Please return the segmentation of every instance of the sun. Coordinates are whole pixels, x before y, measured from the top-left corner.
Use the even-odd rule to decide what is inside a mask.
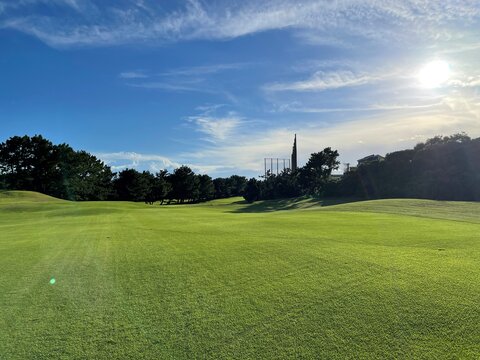
[[[449,64],[445,61],[441,60],[434,60],[424,65],[420,70],[417,75],[420,85],[425,88],[436,88],[441,86],[449,79],[450,75],[450,68]]]

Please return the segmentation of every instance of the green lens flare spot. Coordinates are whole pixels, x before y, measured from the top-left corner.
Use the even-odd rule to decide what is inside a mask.
[[[52,286],[53,285],[56,283],[56,279],[55,278],[51,278],[49,282]]]

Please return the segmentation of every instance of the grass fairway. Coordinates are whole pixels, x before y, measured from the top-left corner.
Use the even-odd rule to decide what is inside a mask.
[[[25,192],[0,193],[0,359],[190,359],[195,358],[270,359],[293,358],[354,359],[478,359],[480,355],[480,204],[405,200],[383,200],[326,206],[310,200],[268,202],[248,205],[232,199],[191,206],[150,206],[142,204],[97,202],[72,203]]]

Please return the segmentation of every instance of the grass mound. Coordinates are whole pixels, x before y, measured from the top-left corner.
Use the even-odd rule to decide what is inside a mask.
[[[237,198],[229,204],[238,206],[231,211],[239,213],[255,213],[270,212],[292,210],[317,210],[334,211],[383,213],[424,217],[480,223],[480,203],[472,202],[448,201],[421,200],[419,199],[390,199],[372,200],[368,201],[356,199],[343,198],[337,199],[316,199],[308,197],[297,198],[261,201],[250,204]]]
[[[47,195],[36,192],[28,191],[0,191],[0,202],[3,204],[23,202],[58,202],[65,201]]]

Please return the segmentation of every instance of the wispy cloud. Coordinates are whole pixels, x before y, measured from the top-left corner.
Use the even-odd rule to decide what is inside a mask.
[[[77,10],[80,10],[81,8],[81,0],[53,0],[53,2],[57,1],[57,2],[66,4],[66,5],[71,7]],[[52,2],[51,0],[50,2]]]
[[[13,14],[2,21],[2,26],[19,30],[37,37],[53,46],[109,45],[142,42],[152,43],[196,39],[229,39],[264,31],[281,29],[308,30],[315,30],[315,41],[335,44],[344,42],[345,37],[352,36],[386,42],[396,39],[397,42],[408,41],[412,35],[426,39],[452,39],[452,27],[460,22],[464,24],[479,22],[480,8],[475,0],[460,1],[455,0],[435,1],[412,0],[403,2],[367,0],[361,2],[350,0],[330,1],[307,0],[300,3],[293,0],[267,0],[259,2],[254,0],[204,3],[197,0],[190,0],[183,5],[167,12],[150,0],[140,2],[135,6],[108,5],[95,1],[95,11],[83,17],[71,17],[58,19],[45,15],[20,16]],[[72,7],[79,7],[78,0],[56,0]],[[28,7],[33,1],[20,1],[21,6]],[[2,2],[5,15],[8,3]],[[335,38],[330,37],[335,32]]]
[[[297,73],[310,73],[318,71],[346,70],[353,72],[360,72],[360,64],[356,61],[352,59],[338,58],[332,58],[328,59],[324,59],[320,60],[316,59],[312,59],[300,60],[291,66],[291,70]]]
[[[219,111],[225,106],[221,104],[209,105],[199,107],[196,109],[201,111],[201,114],[187,117],[187,122],[195,126],[195,130],[206,135],[203,139],[209,142],[214,143],[222,142],[239,133],[239,128],[245,124],[245,120],[233,111],[229,111],[222,115],[218,115]]]
[[[221,86],[215,83],[215,79],[211,75],[226,71],[238,70],[250,65],[247,63],[223,63],[219,64],[214,64],[186,67],[172,69],[159,73],[152,73],[148,75],[145,71],[141,70],[122,72],[119,76],[124,79],[129,80],[140,80],[136,82],[129,81],[127,85],[133,87],[149,89],[155,89],[173,92],[197,92],[211,94],[219,94],[226,97],[233,102],[235,102],[233,95],[226,91],[222,90]]]
[[[359,86],[375,82],[379,80],[379,77],[370,75],[365,73],[356,73],[346,70],[342,70],[336,71],[329,72],[319,71],[313,74],[310,78],[303,80],[291,82],[275,83],[265,85],[263,89],[267,91],[321,91],[346,87]]]
[[[366,112],[385,111],[406,110],[410,110],[423,109],[435,107],[444,104],[443,102],[437,102],[425,104],[374,104],[369,106],[363,107],[346,107],[332,108],[324,107],[326,108],[317,107],[319,108],[307,107],[303,106],[297,102],[295,103],[289,103],[276,106],[273,112],[284,112],[305,113],[318,114],[323,113],[346,112]]]
[[[186,67],[174,69],[158,74],[160,76],[175,76],[173,77],[182,76],[195,76],[213,74],[229,70],[237,70],[242,69],[251,64],[247,63],[226,63],[224,64],[215,64],[198,66]]]
[[[235,131],[242,122],[242,119],[232,114],[227,117],[217,118],[206,116],[191,117],[190,121],[194,122],[197,126],[199,131],[203,133],[208,135],[210,141],[224,140]]]
[[[458,75],[450,80],[448,83],[448,85],[466,88],[471,88],[480,87],[480,74],[477,74],[471,73],[468,75],[464,74],[460,75]]]
[[[300,30],[295,33],[295,38],[301,42],[308,45],[321,46],[329,46],[341,48],[353,48],[354,46],[353,41],[343,38],[336,36],[329,35],[324,33],[320,33],[314,30]]]
[[[33,5],[38,4],[43,4],[52,6],[64,6],[72,8],[76,10],[80,10],[82,8],[82,4],[85,0],[18,0],[14,1],[0,1],[0,12],[12,9],[16,9]]]
[[[125,79],[144,79],[149,77],[144,71],[140,70],[137,70],[133,71],[129,71],[123,72],[119,74],[119,77]]]
[[[192,81],[160,82],[156,81],[146,82],[132,83],[128,83],[129,86],[138,88],[151,89],[155,89],[167,91],[172,92],[190,92],[213,93],[217,93],[214,91],[209,89],[204,86],[201,86],[201,80],[197,81]]]

